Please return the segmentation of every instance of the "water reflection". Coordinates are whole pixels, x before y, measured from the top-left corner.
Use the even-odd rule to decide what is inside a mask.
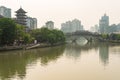
[[[98,50],[98,45],[99,47],[98,43],[87,43],[83,45],[82,43],[82,45],[74,43],[72,44],[70,44],[66,45],[66,49],[65,50],[66,54],[68,57],[72,57],[76,59],[80,57],[82,52],[83,52],[84,55],[84,51],[88,51],[92,49]]]
[[[86,50],[87,51],[89,52],[89,50],[100,51],[98,52],[99,54],[99,58],[103,65],[106,66],[109,62],[109,54],[112,53],[108,51],[111,50],[116,52],[117,51],[119,52],[118,48],[119,49],[120,47],[120,45],[118,44],[104,43],[96,43],[92,42],[94,43],[88,43],[84,45],[77,44],[75,43],[66,45],[66,47],[65,51],[67,56],[70,57],[74,58],[75,59],[79,58],[83,53],[84,55]],[[119,46],[117,47],[118,49],[116,51],[116,49],[114,46]],[[113,46],[114,47],[114,51],[113,48]],[[110,47],[111,49],[109,49]]]
[[[25,77],[26,73],[27,66],[31,65],[29,66],[31,66],[37,63],[36,62],[39,58],[40,60],[42,65],[47,65],[49,62],[57,60],[57,58],[59,58],[63,53],[65,47],[63,46],[59,46],[61,47],[47,48],[43,49],[39,49],[24,51],[18,51],[4,52],[0,53],[0,78],[1,80],[5,80],[9,78],[13,78],[17,76],[18,77],[22,80]]]
[[[109,48],[108,44],[103,44],[99,46],[99,56],[101,60],[101,61],[105,67],[109,62]]]
[[[104,43],[89,43],[82,45],[74,43],[72,44],[68,44],[65,46],[60,46],[48,48],[36,49],[24,51],[16,51],[4,52],[0,52],[0,78],[1,80],[5,80],[9,78],[13,78],[16,79],[16,77],[22,80],[23,79],[25,79],[27,72],[28,67],[35,66],[39,62],[41,66],[49,66],[50,61],[51,62],[55,62],[56,65],[56,60],[59,60],[61,58],[66,57],[73,60],[73,57],[75,60],[78,59],[78,61],[81,56],[85,54],[90,54],[90,55],[94,53],[94,54],[98,56],[99,59],[103,66],[107,66],[109,63],[109,58],[111,53],[119,53],[120,51],[120,45],[116,44]],[[94,56],[90,57],[93,58],[94,58]],[[85,59],[87,60],[87,56]],[[91,64],[90,62],[89,64]]]
[[[114,53],[116,52],[119,53],[119,52],[120,44],[112,43],[100,43],[99,46],[99,57],[104,66],[107,66],[105,65],[109,64],[109,59],[111,52],[112,54],[111,48],[113,51],[116,50]],[[118,49],[113,47],[119,47]]]
[[[46,65],[50,62],[52,61],[56,61],[61,55],[62,57],[62,55],[64,52],[65,46],[60,46],[62,47],[49,48],[43,49],[45,50],[38,49],[37,53],[38,52],[40,52],[39,56],[40,56],[41,65]]]
[[[0,55],[0,76],[2,80],[5,80],[6,78],[13,77],[15,74],[19,76],[21,79],[25,77],[26,71],[26,66],[28,62],[28,59],[25,57],[27,57],[25,53],[23,57],[23,55],[22,52],[16,52],[17,54],[12,53],[14,54],[9,53],[11,54],[5,54],[5,53]]]

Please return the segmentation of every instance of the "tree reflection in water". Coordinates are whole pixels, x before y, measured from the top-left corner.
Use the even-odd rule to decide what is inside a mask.
[[[35,65],[36,67],[37,61],[39,61],[41,66],[48,66],[48,65],[52,60],[52,62],[58,60],[61,56],[62,58],[64,53],[67,57],[71,58],[75,58],[75,59],[79,58],[82,54],[89,52],[90,55],[91,50],[98,51],[99,55],[98,55],[100,60],[103,64],[101,65],[107,66],[105,65],[109,64],[109,56],[110,52],[109,51],[109,47],[111,48],[115,46],[116,46],[116,44],[102,43],[88,43],[84,45],[79,45],[75,43],[73,44],[68,44],[65,46],[60,46],[45,48],[36,49],[23,51],[14,51],[4,52],[0,52],[0,78],[1,80],[5,80],[9,78],[15,78],[13,77],[17,78],[16,77],[22,80],[23,79],[24,79],[27,73],[26,72],[27,68],[28,70],[29,65],[30,67]]]
[[[0,78],[1,80],[5,80],[9,78],[20,77],[18,78],[23,79],[25,77],[26,73],[26,69],[28,65],[32,65],[36,64],[36,62],[39,58],[40,60],[42,65],[47,65],[49,62],[57,60],[57,58],[58,58],[63,54],[65,46],[60,46],[56,47],[48,48],[36,49],[24,51],[18,51],[2,52],[0,54]]]

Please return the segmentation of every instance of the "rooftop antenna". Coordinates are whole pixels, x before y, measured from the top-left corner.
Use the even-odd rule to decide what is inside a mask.
[[[20,7],[21,8],[22,8],[21,4]]]
[[[22,8],[20,0],[18,0],[19,5],[20,3],[20,8]]]

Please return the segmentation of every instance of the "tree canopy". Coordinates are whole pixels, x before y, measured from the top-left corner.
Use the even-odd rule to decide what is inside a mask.
[[[0,44],[4,44],[2,45],[7,44],[12,44],[14,41],[16,37],[16,29],[17,31],[16,25],[14,21],[8,18],[1,18],[0,21]]]
[[[35,39],[40,43],[45,43],[50,44],[52,45],[57,43],[61,43],[65,42],[65,37],[62,31],[55,29],[51,30],[47,28],[44,28],[44,27],[40,29],[36,29],[29,32],[25,32],[25,26],[20,25],[15,23],[15,21],[9,18],[1,18],[0,21],[0,45],[13,45],[14,41],[15,42],[18,44],[20,43],[20,45],[22,40],[22,44],[27,44],[33,42],[34,38]]]
[[[47,43],[52,45],[56,43],[60,43],[65,41],[65,37],[62,31],[56,29],[50,30],[48,28],[44,28],[44,27],[40,29],[33,30],[31,33],[32,36],[35,37],[36,40],[41,43]]]
[[[23,43],[27,44],[25,43],[30,43],[32,40],[33,39],[30,34],[25,32],[25,26],[20,25],[15,23],[15,21],[9,18],[1,18],[0,21],[0,45],[14,45],[12,44],[16,41],[18,44],[22,39]]]

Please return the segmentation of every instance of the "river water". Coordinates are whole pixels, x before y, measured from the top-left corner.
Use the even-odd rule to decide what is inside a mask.
[[[0,52],[0,80],[120,80],[120,46],[119,44],[101,43],[90,43],[82,45],[79,45],[75,43],[71,44],[69,44],[61,46],[45,48],[34,49],[30,50],[22,51],[24,50],[14,51]]]

